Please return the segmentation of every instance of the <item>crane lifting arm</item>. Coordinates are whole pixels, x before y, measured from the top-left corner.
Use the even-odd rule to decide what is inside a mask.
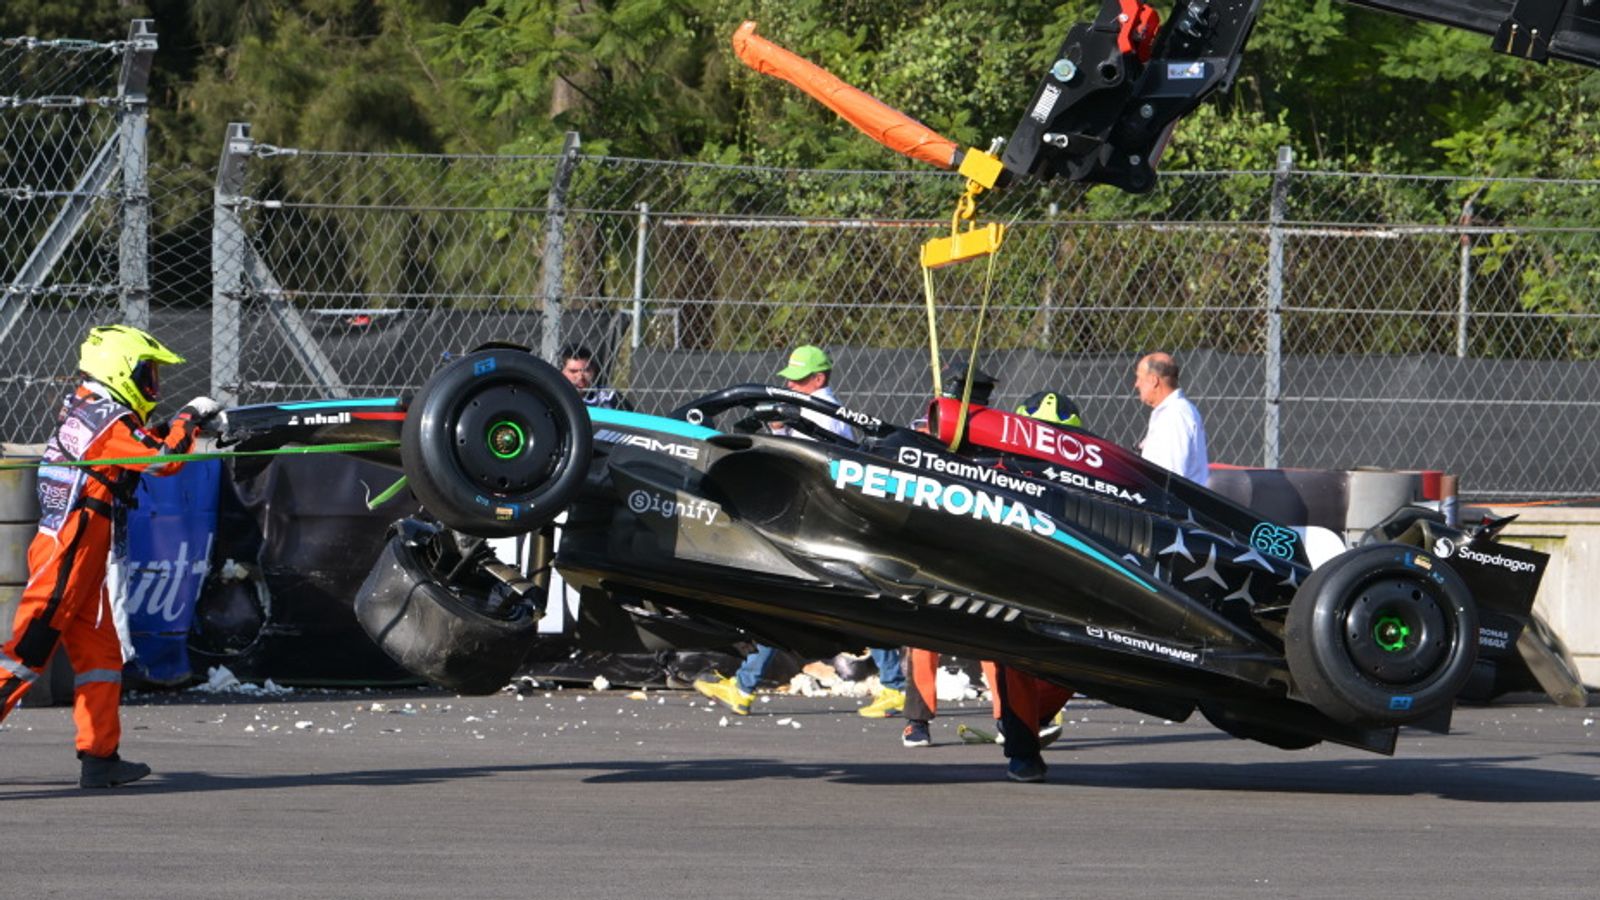
[[[1073,26],[1034,93],[1005,150],[1003,161],[1008,176],[1106,183],[1139,193],[1154,187],[1156,163],[1176,122],[1213,92],[1227,87],[1236,74],[1249,36],[1264,0],[1179,0],[1153,35],[1141,26],[1155,18],[1154,10],[1137,0],[1104,0],[1097,19]],[[1490,35],[1495,50],[1536,61],[1558,58],[1589,66],[1600,66],[1600,4],[1589,0],[1345,0],[1351,4]]]
[[[755,35],[755,23],[745,22],[732,38],[736,53],[750,68],[794,83],[889,149],[966,176],[966,189],[953,216],[951,236],[928,242],[923,251],[923,266],[932,268],[992,254],[1004,237],[999,225],[961,227],[975,221],[977,195],[1024,178],[1109,184],[1136,193],[1155,187],[1157,163],[1177,122],[1213,93],[1232,84],[1264,0],[1175,0],[1168,17],[1143,0],[1103,0],[1096,19],[1072,26],[1007,142],[997,140],[988,151],[965,148],[790,52]],[[1493,50],[1540,62],[1555,58],[1600,68],[1600,0],[1344,0],[1355,5],[1489,35]]]

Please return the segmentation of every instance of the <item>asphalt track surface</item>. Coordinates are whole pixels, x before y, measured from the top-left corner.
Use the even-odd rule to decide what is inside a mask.
[[[772,696],[748,718],[734,718],[689,692],[568,691],[470,698],[433,692],[297,692],[279,699],[194,694],[133,696],[125,710],[124,750],[157,769],[145,782],[106,792],[77,789],[68,709],[19,709],[0,732],[0,897],[744,898],[1303,897],[1588,897],[1600,881],[1600,711],[1523,703],[1460,710],[1450,737],[1406,731],[1393,759],[1327,745],[1291,753],[1228,738],[1198,719],[1176,724],[1091,702],[1074,701],[1063,741],[1046,750],[1048,784],[1006,783],[998,747],[957,742],[956,724],[986,725],[988,704],[947,705],[931,749],[905,750],[898,742],[899,720],[866,720],[852,713],[859,701]]]

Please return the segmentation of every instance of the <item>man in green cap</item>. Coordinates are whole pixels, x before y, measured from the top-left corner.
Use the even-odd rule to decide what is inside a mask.
[[[786,366],[775,374],[785,380],[787,388],[836,404],[840,403],[830,386],[832,364],[831,356],[816,345],[803,345],[796,348],[790,355]],[[851,441],[859,441],[859,437],[853,428],[843,421],[809,410],[802,410],[802,416]]]

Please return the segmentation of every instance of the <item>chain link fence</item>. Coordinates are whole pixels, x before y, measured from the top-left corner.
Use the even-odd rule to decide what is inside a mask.
[[[149,20],[135,20],[123,42],[0,38],[0,389],[0,439],[25,442],[42,440],[53,418],[56,402],[76,378],[71,366],[86,330],[93,325],[121,321],[150,329],[191,359],[209,353],[209,311],[204,307],[210,200],[206,173],[149,170],[146,157],[147,81],[158,45]],[[186,367],[173,370],[168,393],[205,390],[205,370]]]
[[[698,393],[740,381],[771,381],[792,345],[817,342],[835,354],[835,386],[851,406],[897,421],[913,418],[932,390],[920,243],[948,231],[959,181],[939,172],[800,171],[618,159],[583,154],[574,135],[561,155],[519,157],[356,154],[270,146],[241,124],[229,129],[215,173],[150,172],[148,291],[151,327],[189,356],[193,387],[238,404],[315,396],[390,395],[414,389],[445,356],[491,340],[519,342],[550,358],[571,342],[591,347],[608,382],[644,411],[664,413]],[[1204,411],[1215,461],[1320,468],[1436,468],[1458,473],[1470,498],[1585,497],[1600,493],[1600,464],[1587,449],[1600,440],[1600,229],[1592,225],[1600,182],[1495,181],[1301,171],[1287,154],[1258,172],[1169,173],[1148,196],[1060,185],[1017,187],[979,199],[982,219],[1006,222],[1010,234],[997,257],[934,271],[935,323],[943,352],[979,345],[981,366],[1001,380],[996,402],[1009,405],[1045,387],[1076,397],[1090,428],[1123,443],[1139,439],[1147,414],[1130,389],[1134,359],[1148,349],[1172,350],[1183,364],[1185,388]],[[3,371],[26,401],[0,412],[0,437],[37,440],[82,330],[97,317],[133,316],[138,267],[120,259],[135,197],[126,178],[88,192],[60,175],[54,204],[12,198],[47,182],[32,172],[76,172],[104,136],[45,141],[67,127],[47,118],[52,108],[3,100],[0,120],[26,122],[41,138],[5,138],[4,213],[20,225],[4,239],[5,312],[31,339],[0,344]],[[47,240],[49,215],[80,197],[93,210],[61,262],[31,283],[26,258]],[[18,98],[7,55],[4,95]],[[21,70],[60,67],[38,58]]]

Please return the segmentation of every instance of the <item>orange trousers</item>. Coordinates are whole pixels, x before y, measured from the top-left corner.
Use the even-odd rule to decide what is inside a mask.
[[[1026,754],[1031,734],[1033,752],[1037,753],[1037,735],[1039,726],[1054,717],[1074,695],[1072,690],[990,661],[982,661],[983,676],[990,690],[994,718],[1001,722],[1007,736],[1007,755],[1011,757],[1013,743]],[[940,653],[910,647],[907,654],[907,697],[904,715],[908,720],[929,721],[937,715],[936,677],[940,662]],[[1015,732],[1023,735],[1015,743],[1010,736]]]
[[[996,705],[997,716],[1005,735],[1004,752],[1008,758],[1037,756],[1040,750],[1038,735],[1040,727],[1060,712],[1074,694],[1072,690],[1003,665],[985,662],[986,673]]]
[[[30,579],[22,595],[13,624],[13,635],[0,650],[0,720],[4,719],[43,672],[58,644],[66,651],[75,675],[74,718],[77,750],[95,756],[109,756],[117,750],[121,732],[119,712],[123,661],[121,645],[115,630],[106,582],[113,523],[104,514],[80,508],[72,512],[58,534],[38,533],[28,550]]]

